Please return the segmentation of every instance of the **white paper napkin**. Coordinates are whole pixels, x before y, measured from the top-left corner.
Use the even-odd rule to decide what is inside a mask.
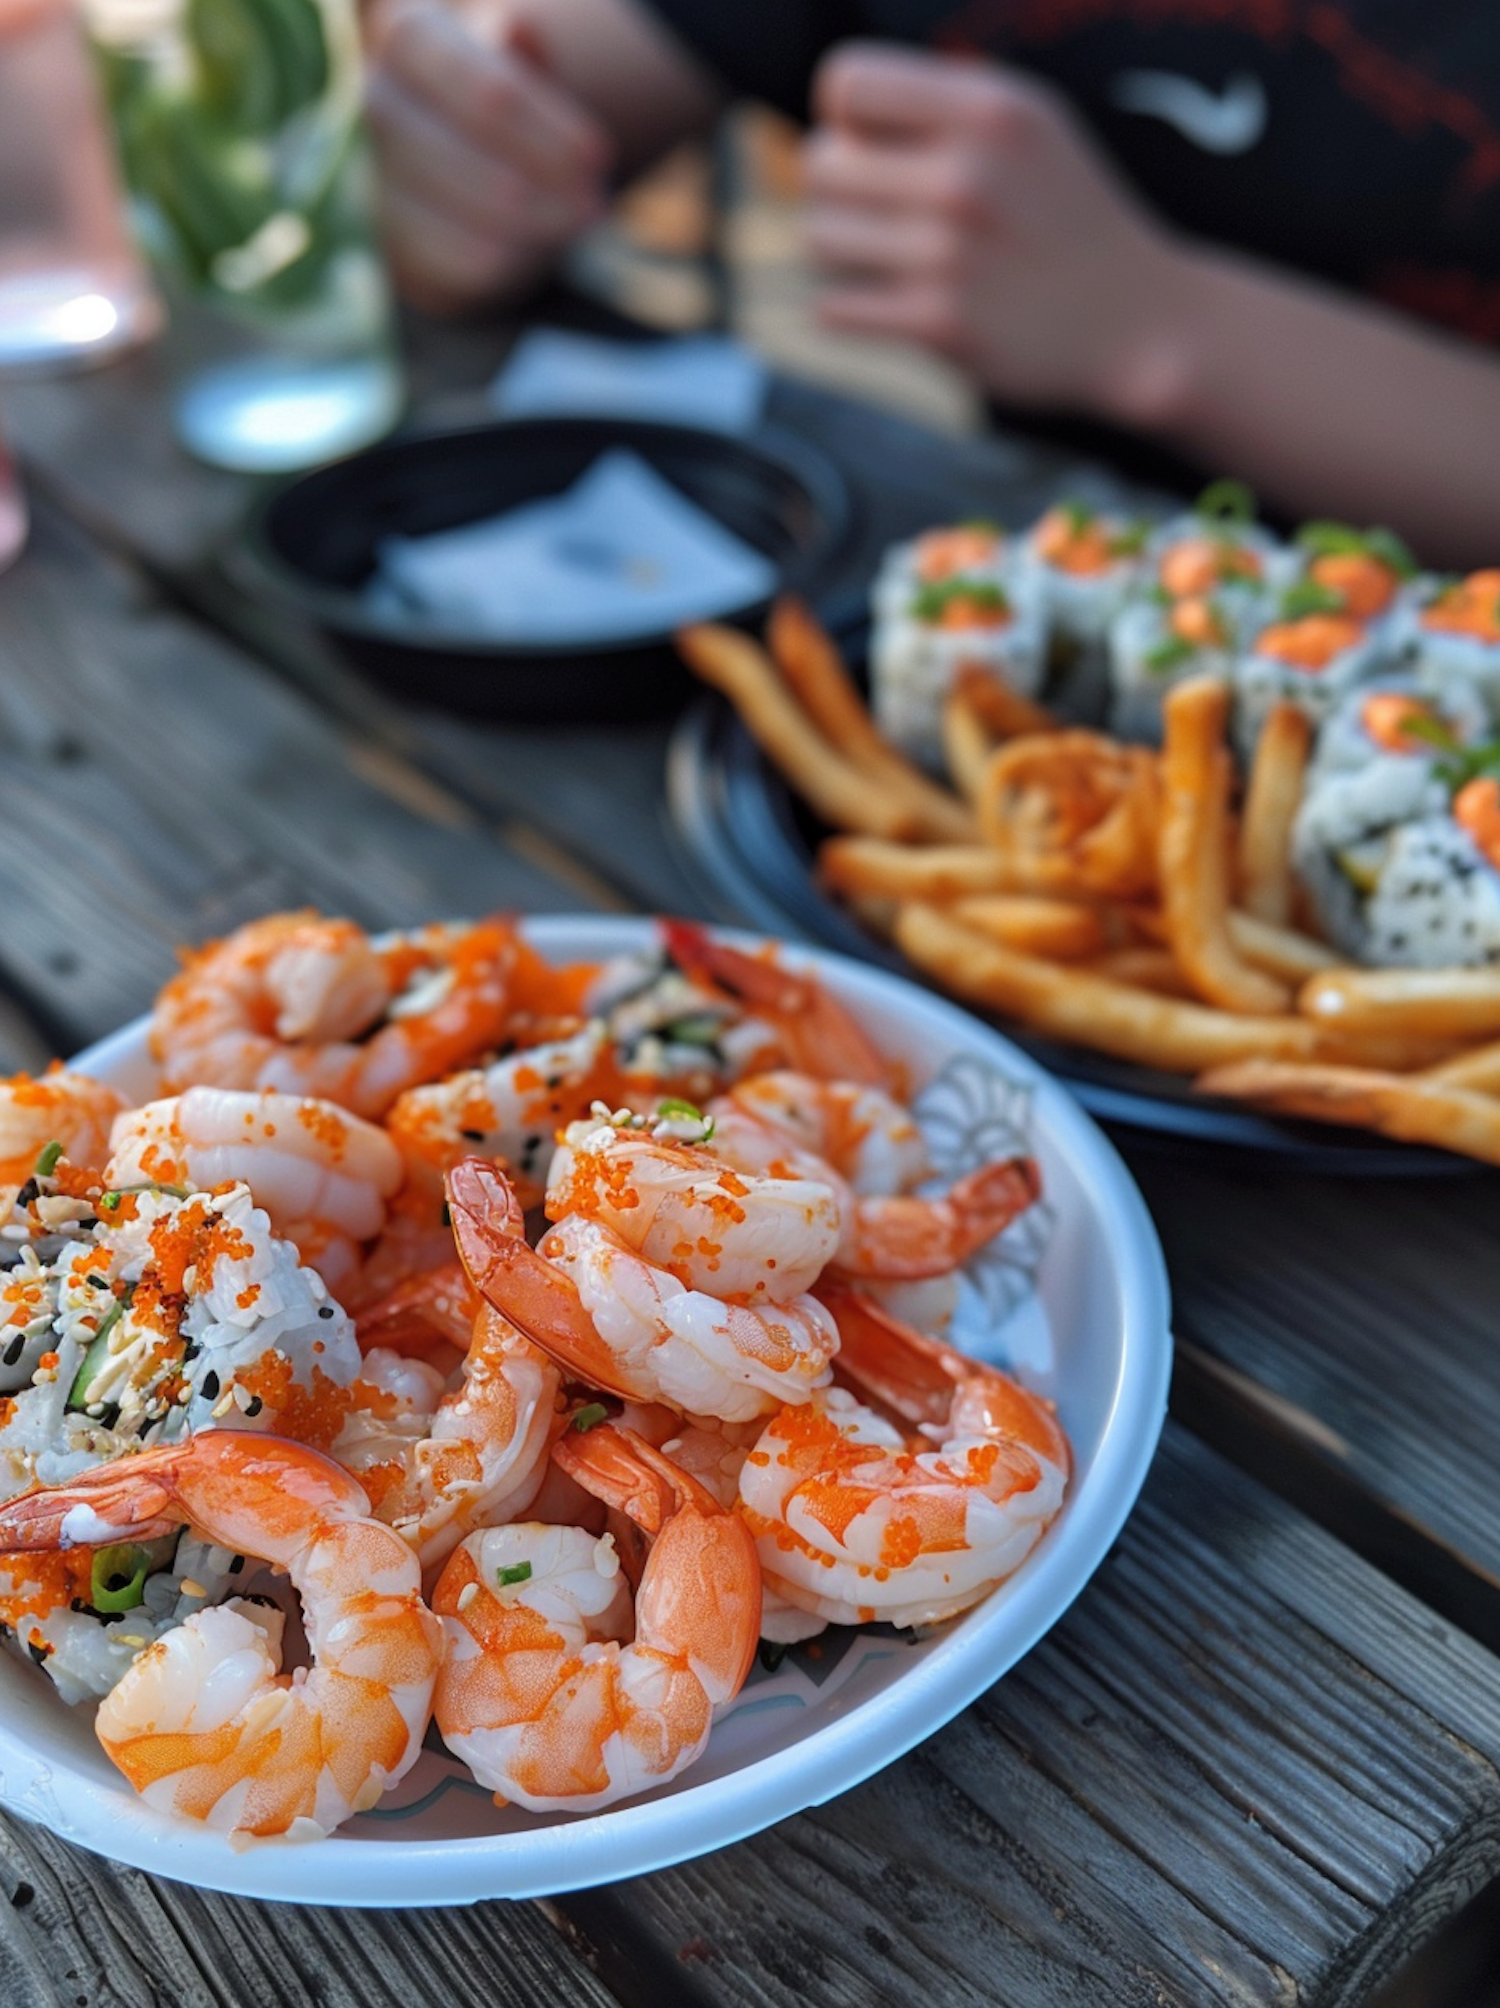
[[[576,415],[631,416],[742,434],[757,423],[768,386],[766,368],[754,354],[730,337],[705,335],[646,342],[621,342],[554,329],[535,329],[522,336],[492,384],[489,401],[503,416]]]
[[[420,538],[389,537],[378,547],[379,568],[366,590],[367,602],[380,610],[513,644],[580,644],[636,639],[734,610],[770,595],[778,581],[774,565],[686,498],[634,452],[617,448],[603,455],[566,493],[457,529]]]

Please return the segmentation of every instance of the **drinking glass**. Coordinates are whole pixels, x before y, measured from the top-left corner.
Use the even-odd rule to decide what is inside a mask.
[[[161,311],[131,243],[118,176],[83,29],[70,0],[0,0],[0,369],[73,367],[105,358],[156,330]]]
[[[357,448],[389,429],[399,414],[403,395],[388,288],[373,234],[371,168],[361,116],[359,42],[352,0],[86,0],[139,233],[160,275],[170,308],[168,360],[179,386],[174,406],[178,434],[195,455],[219,465],[260,472],[303,467]]]

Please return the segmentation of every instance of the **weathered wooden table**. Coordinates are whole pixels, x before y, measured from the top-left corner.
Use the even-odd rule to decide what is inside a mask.
[[[378,1915],[256,1906],[118,1870],[18,1821],[0,1820],[0,1996],[7,2008],[132,2004],[560,2004],[785,2003],[1228,2004],[1360,2002],[1500,1867],[1500,1353],[1492,1333],[1500,1280],[1494,1175],[1423,1181],[1317,1179],[1254,1159],[1175,1159],[1125,1136],[1173,1269],[1179,1349],[1173,1420],[1138,1512],[1080,1603],[1014,1673],[914,1753],[859,1789],[718,1855],[629,1884],[545,1902]],[[37,519],[29,553],[0,585],[0,1068],[37,1064],[138,1013],[173,966],[173,948],[275,906],[312,902],[382,926],[464,909],[668,907],[731,920],[673,844],[661,806],[666,727],[518,729],[475,725],[387,702],[233,588],[217,560],[247,501],[246,484],[190,467],[165,434],[156,364],[149,356],[85,381],[5,388],[0,416],[25,459]],[[885,542],[939,517],[1028,514],[1060,475],[1056,458],[998,440],[955,444],[817,391],[778,384],[774,416],[824,446],[851,479],[860,521],[832,586],[857,584]],[[413,330],[420,397],[432,409],[473,397],[501,358],[503,330]]]

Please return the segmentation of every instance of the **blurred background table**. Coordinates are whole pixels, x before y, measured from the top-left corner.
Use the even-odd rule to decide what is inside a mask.
[[[1429,1180],[1316,1179],[1254,1156],[1181,1157],[1128,1132],[1119,1139],[1156,1215],[1172,1270],[1179,1346],[1173,1421],[1141,1507],[1080,1604],[1019,1669],[923,1747],[856,1791],[723,1853],[609,1890],[445,1914],[268,1910],[111,1868],[31,1826],[0,1819],[0,1998],[8,2004],[515,2003],[806,2003],[1222,2004],[1363,2002],[1500,1871],[1500,1369],[1491,1314],[1500,1280],[1493,1173]],[[173,966],[174,948],[276,907],[310,902],[377,926],[483,909],[669,909],[734,920],[670,831],[661,794],[668,725],[517,727],[472,723],[379,696],[303,632],[243,595],[222,562],[252,489],[187,463],[171,442],[150,354],[85,381],[6,387],[2,416],[26,467],[36,521],[31,550],[0,586],[0,837],[9,863],[0,926],[0,1067],[36,1066],[140,1012]],[[1062,454],[961,430],[937,391],[930,425],[782,375],[771,416],[826,450],[851,483],[858,519],[827,590],[861,587],[885,543],[938,519],[1030,516],[1069,473]],[[453,417],[472,409],[514,331],[411,325],[418,412]],[[1480,2003],[1484,1912],[1399,1982],[1401,2001]]]

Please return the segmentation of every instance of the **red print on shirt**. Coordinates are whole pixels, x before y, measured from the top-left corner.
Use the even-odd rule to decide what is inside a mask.
[[[1500,132],[1476,100],[1448,86],[1366,37],[1331,0],[970,0],[938,31],[938,45],[955,53],[992,54],[997,46],[1057,41],[1093,26],[1124,18],[1144,28],[1186,23],[1237,29],[1273,46],[1306,40],[1331,58],[1340,86],[1403,136],[1415,138],[1436,127],[1458,139],[1467,151],[1458,191],[1473,196],[1500,182]]]

